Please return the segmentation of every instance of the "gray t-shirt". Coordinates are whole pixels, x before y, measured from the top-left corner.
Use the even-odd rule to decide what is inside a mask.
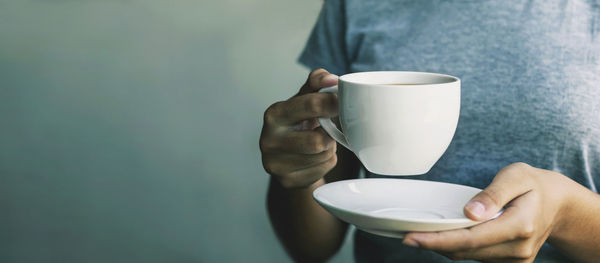
[[[456,76],[462,79],[461,110],[457,131],[449,148],[428,174],[410,178],[449,182],[483,188],[487,186],[498,171],[508,164],[519,161],[541,168],[557,171],[568,176],[593,191],[600,187],[600,0],[510,0],[502,1],[478,0],[326,0],[316,25],[299,60],[312,69],[322,67],[338,75],[351,72],[381,70],[399,70],[437,72]],[[401,240],[385,238],[358,231],[355,235],[355,257],[358,262],[445,262],[449,260],[432,252],[401,246]],[[569,262],[547,243],[538,254],[535,262]]]

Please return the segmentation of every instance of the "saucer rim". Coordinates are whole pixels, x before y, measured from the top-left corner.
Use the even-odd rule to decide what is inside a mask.
[[[481,189],[469,186],[444,182],[408,179],[380,178],[360,178],[358,179],[351,179],[338,181],[325,184],[320,186],[312,192],[313,199],[327,210],[338,210],[342,212],[356,216],[363,217],[372,220],[382,220],[405,223],[428,224],[467,224],[471,223],[475,224],[485,222],[483,221],[477,221],[470,219],[465,216],[464,218],[446,218],[438,219],[440,218],[418,219],[404,219],[382,216],[376,216],[358,212],[334,206],[318,199],[319,192],[325,191],[324,189],[331,187],[338,184],[346,184],[353,181],[391,181],[396,182],[405,181],[416,182],[426,184],[442,184],[451,185],[454,187],[464,188],[481,191]]]

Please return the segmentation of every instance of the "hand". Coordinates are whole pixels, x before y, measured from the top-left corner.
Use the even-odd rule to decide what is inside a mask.
[[[320,179],[337,164],[336,148],[336,142],[323,131],[316,119],[318,117],[337,117],[338,107],[336,95],[328,93],[316,93],[320,88],[337,85],[337,76],[330,73],[323,69],[318,69],[311,72],[306,82],[297,95],[286,101],[278,102],[272,105],[265,111],[263,127],[260,140],[260,146],[264,168],[270,174],[285,188],[295,188],[308,187]]]
[[[435,251],[454,260],[462,260],[469,259],[487,262],[532,262],[540,248],[553,232],[555,228],[560,228],[563,221],[561,212],[565,207],[567,197],[572,185],[576,183],[556,172],[535,168],[523,163],[515,163],[504,168],[498,173],[491,184],[471,200],[464,208],[465,215],[474,220],[486,220],[491,218],[504,207],[504,212],[497,218],[467,229],[463,229],[429,233],[410,233],[406,235],[403,244]]]

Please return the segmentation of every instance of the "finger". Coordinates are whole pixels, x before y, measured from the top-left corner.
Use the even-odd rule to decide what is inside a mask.
[[[503,168],[495,177],[491,184],[470,200],[464,208],[464,213],[469,219],[480,221],[490,219],[495,215],[509,202],[519,196],[531,190],[533,186],[527,176],[523,175],[531,171],[532,167],[523,163],[515,163]]]
[[[265,165],[267,170],[272,174],[285,174],[304,169],[314,166],[329,160],[332,156],[336,154],[336,146],[326,151],[316,154],[283,154],[279,153],[273,154],[269,154],[272,156],[266,156],[269,158],[269,162]]]
[[[533,245],[529,244],[529,242],[524,240],[517,240],[477,249],[452,252],[439,252],[452,260],[477,260],[481,261],[502,260],[504,262],[514,260],[525,260],[534,257],[538,249]]]
[[[534,193],[530,192],[518,198],[497,218],[467,229],[461,229],[429,233],[410,233],[406,235],[403,244],[411,246],[416,246],[430,250],[451,252],[476,249],[514,240],[530,238],[533,234],[535,227],[533,220],[534,214],[535,200]]]
[[[297,185],[309,185],[313,183],[317,180],[321,178],[328,172],[336,166],[337,162],[337,155],[333,155],[331,158],[323,162],[307,168],[289,173],[286,177],[287,180],[291,180]]]
[[[328,150],[335,146],[335,141],[330,136],[326,134],[322,128],[316,128],[318,129],[307,131],[293,131],[278,135],[275,135],[269,138],[265,139],[264,146],[264,151],[270,153],[280,153],[303,154],[317,154]]]
[[[336,143],[322,128],[318,128],[310,131],[296,131],[290,132],[286,134],[282,141],[282,152],[294,153],[307,154],[315,154],[323,152],[335,147]]]
[[[284,102],[275,104],[272,114],[274,114],[277,123],[281,125],[285,125],[289,126],[294,125],[304,120],[319,117],[333,117],[338,115],[338,102],[336,94],[324,93],[311,93],[300,96],[294,97]]]
[[[338,81],[338,76],[330,73],[326,70],[321,68],[316,70],[312,71],[309,75],[306,82],[302,88],[299,94],[300,95],[317,91],[322,88],[337,85]]]
[[[313,130],[319,127],[320,127],[320,123],[318,122],[317,118],[312,118],[300,122],[293,126],[292,125],[292,130],[297,131]]]

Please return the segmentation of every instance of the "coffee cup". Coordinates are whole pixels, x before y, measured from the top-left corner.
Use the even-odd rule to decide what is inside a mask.
[[[318,120],[322,128],[339,143],[352,151],[370,172],[385,175],[417,175],[427,173],[447,149],[456,130],[460,109],[460,79],[448,75],[420,72],[387,71],[351,73],[341,76],[337,86],[322,89],[319,91],[338,94],[341,131],[329,118],[319,118]]]

